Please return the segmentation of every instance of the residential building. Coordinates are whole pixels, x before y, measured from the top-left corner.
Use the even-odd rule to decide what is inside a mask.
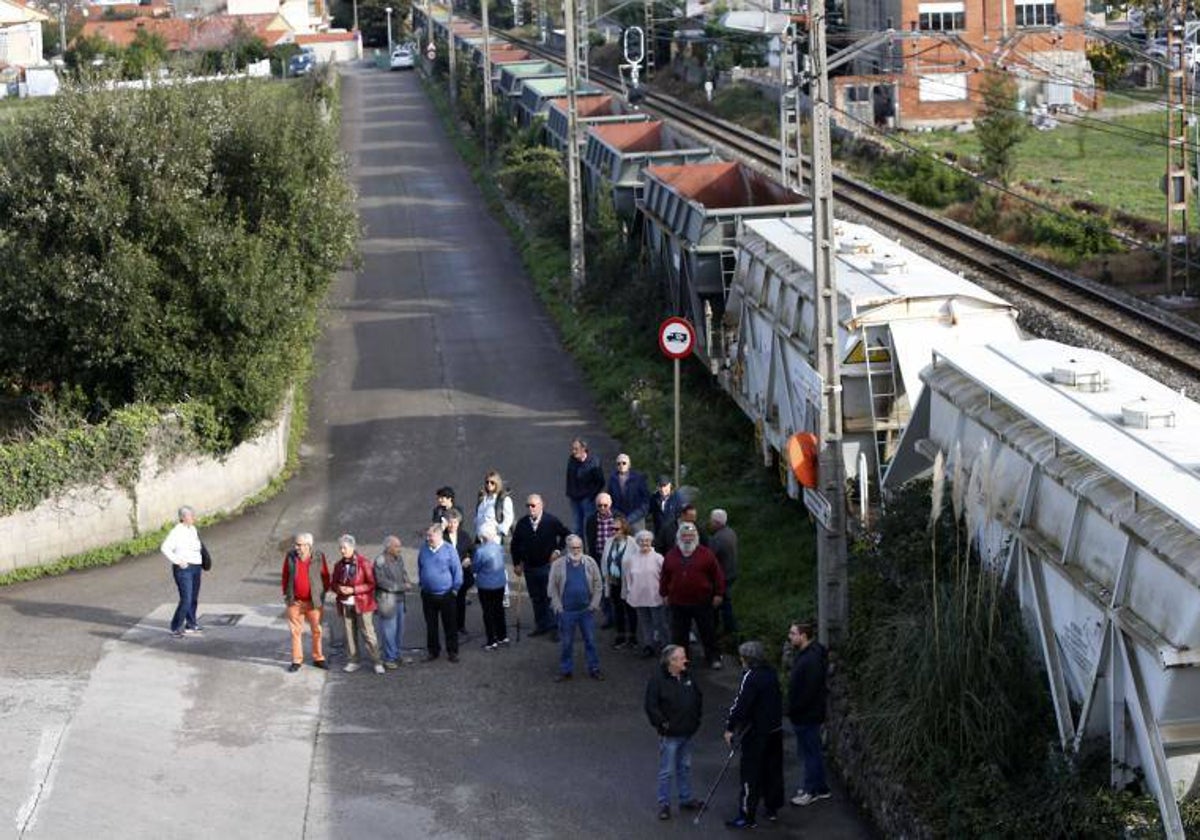
[[[23,67],[36,66],[44,63],[41,22],[51,19],[47,15],[27,5],[19,0],[0,0],[0,66]]]
[[[857,124],[894,125],[905,128],[954,125],[971,122],[979,112],[982,72],[995,68],[1011,74],[1017,79],[1020,102],[1030,109],[1037,107],[1088,109],[1095,106],[1096,90],[1085,50],[1084,0],[853,0],[845,6],[849,31],[886,33],[875,46],[862,52],[852,63],[853,75],[833,79],[835,113],[848,128]]]

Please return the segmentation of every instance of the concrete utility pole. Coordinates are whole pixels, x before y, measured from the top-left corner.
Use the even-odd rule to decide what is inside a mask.
[[[589,66],[589,51],[590,47],[589,34],[588,6],[585,0],[576,0],[577,29],[576,36],[577,42],[576,46],[575,59],[577,66],[577,80],[582,83],[586,83],[590,79]]]
[[[847,561],[845,471],[843,456],[843,426],[837,289],[833,263],[835,256],[829,88],[826,60],[825,3],[810,4],[809,43],[812,74],[810,89],[812,104],[812,192],[814,297],[815,307],[814,352],[817,370],[822,382],[822,396],[819,411],[819,487],[828,504],[828,522],[818,526],[818,614],[819,636],[822,643],[838,644],[848,632],[848,574]]]
[[[568,60],[566,64],[566,81],[568,105],[567,148],[567,167],[569,214],[571,290],[572,296],[579,296],[586,279],[585,268],[584,230],[580,166],[578,108],[577,93],[579,85],[578,61]],[[564,0],[565,51],[568,57],[577,56],[577,29],[576,0]]]
[[[455,106],[457,101],[457,72],[456,49],[454,26],[454,0],[449,0],[448,6],[449,12],[447,30],[448,52],[449,95],[451,106]]]
[[[483,45],[483,62],[482,66],[483,78],[483,98],[485,122],[485,152],[488,146],[487,139],[493,108],[493,93],[491,84],[492,68],[490,57],[490,35],[489,12],[489,0],[480,0]]]
[[[1190,195],[1187,145],[1188,113],[1186,107],[1187,63],[1187,49],[1182,38],[1184,23],[1177,0],[1167,10],[1167,33],[1166,58],[1168,135],[1165,185],[1167,238],[1165,266],[1166,293],[1171,296],[1175,290],[1175,275],[1174,252],[1177,240],[1181,241],[1184,249],[1183,274],[1183,294],[1188,294],[1190,290],[1188,267],[1190,262],[1188,242],[1188,200]]]
[[[802,167],[802,143],[800,117],[800,94],[796,74],[798,63],[798,40],[795,23],[791,23],[780,37],[780,70],[781,86],[779,108],[781,179],[784,186],[799,192],[803,192]]]

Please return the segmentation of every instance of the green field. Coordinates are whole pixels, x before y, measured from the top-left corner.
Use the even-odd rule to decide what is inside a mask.
[[[1164,220],[1164,196],[1159,186],[1167,164],[1165,141],[1166,127],[1165,112],[1134,113],[1124,116],[1082,114],[1075,118],[1063,116],[1057,129],[1046,131],[1031,130],[1018,148],[1014,184],[1072,201],[1082,199],[1149,220]],[[933,152],[954,154],[960,159],[978,155],[979,145],[974,133],[931,132],[903,134],[905,143]],[[1196,147],[1195,127],[1189,130],[1190,146]]]

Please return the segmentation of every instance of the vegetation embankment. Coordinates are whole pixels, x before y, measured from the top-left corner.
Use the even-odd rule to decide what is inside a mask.
[[[334,124],[328,123],[329,80],[316,79],[284,89],[267,83],[239,82],[125,92],[73,90],[12,122],[0,137],[0,308],[8,314],[0,340],[0,374],[6,435],[0,447],[0,515],[29,507],[72,486],[106,478],[131,487],[148,446],[163,460],[188,452],[225,453],[275,418],[290,393],[303,402],[303,387],[324,292],[356,245],[357,223]],[[293,418],[302,428],[304,411],[300,404]]]
[[[490,127],[495,149],[487,166],[479,140],[483,129],[477,78],[463,68],[459,113],[453,117],[444,95],[444,62],[439,65],[438,84],[428,89],[494,213],[504,222],[520,250],[541,299],[554,317],[565,345],[582,368],[610,433],[648,477],[672,471],[672,367],[657,348],[657,326],[668,311],[661,280],[639,263],[636,238],[632,240],[608,204],[587,221],[587,285],[577,296],[570,291],[565,174],[559,155],[499,118]],[[742,637],[781,643],[789,619],[814,614],[815,572],[811,532],[802,506],[788,498],[775,471],[764,468],[752,425],[699,365],[684,362],[682,382],[682,460],[686,470],[683,483],[700,489],[697,505],[702,515],[713,507],[724,507],[739,538],[739,573],[733,597]]]
[[[851,639],[836,655],[837,730],[851,729],[875,780],[899,792],[905,804],[880,821],[910,836],[989,837],[1154,837],[1162,833],[1154,800],[1137,792],[1111,792],[1106,750],[1087,744],[1081,756],[1066,756],[1059,747],[1050,697],[1013,597],[970,556],[957,488],[944,515],[935,515],[937,539],[933,539],[927,484],[896,501],[874,535],[854,546]],[[498,120],[488,128],[496,144],[488,165],[476,139],[482,135],[474,81],[464,67],[456,115],[442,96],[444,73],[429,90],[493,210],[505,220],[567,345],[586,373],[612,433],[646,470],[668,467],[671,423],[668,367],[653,348],[653,328],[665,308],[661,280],[648,273],[609,205],[602,201],[588,220],[588,282],[577,296],[569,293],[565,222],[566,183],[560,156]],[[696,365],[688,365],[684,383],[684,457],[688,483],[703,487],[702,507],[726,506],[741,538],[743,561],[735,601],[744,636],[764,638],[773,650],[788,617],[813,612],[814,566],[811,528],[798,505],[786,499],[773,473],[756,465],[759,455],[748,420]],[[874,796],[859,779],[848,780],[864,800]]]

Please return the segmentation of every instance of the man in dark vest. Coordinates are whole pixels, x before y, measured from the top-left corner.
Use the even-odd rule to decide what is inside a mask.
[[[551,613],[548,591],[549,575],[552,553],[563,550],[569,531],[559,519],[545,511],[542,496],[531,493],[526,502],[527,515],[518,521],[513,530],[511,549],[514,572],[518,577],[524,577],[533,607],[535,620],[535,630],[529,635],[536,636],[551,633],[554,629],[554,621]]]

